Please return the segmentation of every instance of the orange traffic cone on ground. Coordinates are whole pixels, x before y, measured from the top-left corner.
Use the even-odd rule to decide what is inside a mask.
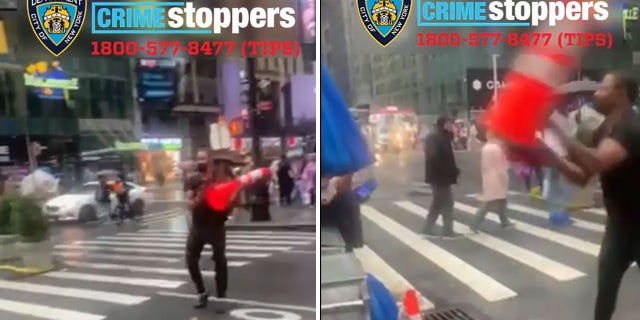
[[[408,290],[405,294],[403,299],[402,306],[402,314],[401,319],[414,320],[421,320],[420,308],[419,306],[418,297],[415,290]]]

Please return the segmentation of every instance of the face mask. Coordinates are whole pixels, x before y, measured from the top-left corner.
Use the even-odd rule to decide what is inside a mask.
[[[205,174],[203,173],[206,173],[207,169],[207,165],[205,164],[198,164],[198,168],[197,166],[198,172]]]

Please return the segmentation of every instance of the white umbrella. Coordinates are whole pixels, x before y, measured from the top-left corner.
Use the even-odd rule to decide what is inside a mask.
[[[591,80],[581,80],[579,81],[572,81],[564,84],[559,87],[558,90],[560,93],[565,94],[583,92],[592,92],[597,90],[599,83],[595,81]]]

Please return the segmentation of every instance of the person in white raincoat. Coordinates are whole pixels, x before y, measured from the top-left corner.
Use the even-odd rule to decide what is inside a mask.
[[[477,139],[484,142],[484,144],[481,150],[482,197],[483,204],[477,212],[475,220],[470,229],[477,233],[479,225],[484,221],[486,215],[489,211],[496,212],[499,216],[502,227],[505,228],[512,226],[507,215],[507,195],[509,183],[509,162],[507,158],[503,143],[499,140],[488,130],[483,138],[481,133]]]

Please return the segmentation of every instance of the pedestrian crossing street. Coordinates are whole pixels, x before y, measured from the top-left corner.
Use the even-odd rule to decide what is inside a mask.
[[[72,240],[54,245],[54,255],[65,267],[61,269],[21,280],[0,280],[0,319],[99,320],[106,319],[117,307],[133,307],[150,300],[156,292],[176,289],[182,286],[191,284],[183,259],[187,232],[159,229],[145,229],[134,232],[123,232],[113,235],[100,236],[92,240]],[[271,257],[276,254],[301,248],[315,248],[315,234],[302,232],[254,231],[227,231],[227,255],[230,272],[242,272],[239,268]],[[204,277],[213,277],[210,249],[206,248],[202,255],[201,262]],[[213,283],[211,278],[206,283]]]
[[[442,284],[464,290],[471,302],[491,303],[518,299],[532,289],[543,285],[551,288],[595,276],[596,259],[599,252],[606,214],[603,209],[587,209],[572,213],[574,224],[564,227],[550,227],[547,221],[548,214],[542,202],[515,193],[510,196],[508,208],[510,220],[515,224],[513,228],[502,229],[497,215],[489,213],[478,234],[472,232],[469,227],[481,203],[474,195],[458,197],[454,205],[454,231],[463,235],[454,241],[441,238],[425,238],[420,233],[427,214],[430,197],[412,197],[395,201],[370,201],[361,207],[366,247],[355,250],[366,271],[375,275],[396,295],[400,296],[409,289],[415,289],[422,294],[421,308],[426,309],[434,308],[434,299],[461,296],[454,288],[441,289]],[[442,227],[442,219],[438,218],[437,224]]]

